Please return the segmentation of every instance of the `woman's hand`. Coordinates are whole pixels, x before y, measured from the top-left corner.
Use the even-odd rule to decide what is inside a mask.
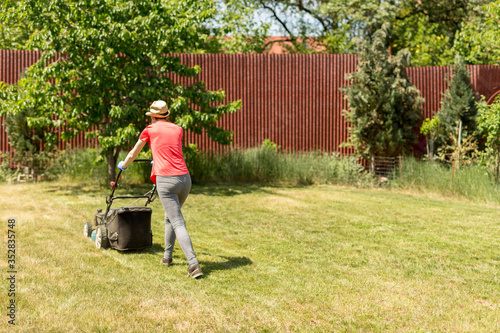
[[[123,165],[125,162],[126,161],[121,161],[118,163],[118,167],[117,165],[118,169],[119,169],[123,171],[127,169],[126,167],[123,167]]]

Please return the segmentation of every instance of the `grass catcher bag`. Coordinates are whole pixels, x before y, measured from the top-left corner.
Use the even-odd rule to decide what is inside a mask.
[[[152,247],[152,241],[151,218],[152,212],[151,208],[143,206],[132,206],[128,207],[123,207],[113,210],[106,224],[106,226],[110,247],[119,250],[138,250]]]

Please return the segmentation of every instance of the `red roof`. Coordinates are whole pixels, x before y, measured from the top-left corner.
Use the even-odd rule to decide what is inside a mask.
[[[271,48],[267,53],[272,54],[281,54],[288,53],[285,46],[290,45],[291,47],[292,43],[289,37],[272,36],[267,38],[267,42]],[[320,42],[315,42],[317,38],[308,38],[307,43],[308,41],[308,47],[317,52],[325,51],[325,47],[320,44]],[[302,38],[297,38],[297,42],[301,42]]]

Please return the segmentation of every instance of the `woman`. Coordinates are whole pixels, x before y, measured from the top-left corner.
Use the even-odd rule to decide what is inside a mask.
[[[181,127],[167,121],[170,112],[165,102],[160,100],[153,103],[146,115],[151,117],[152,123],[143,130],[137,143],[129,153],[124,161],[119,162],[118,168],[124,170],[135,160],[147,141],[152,152],[154,162],[152,169],[151,179],[157,186],[158,194],[165,211],[165,252],[161,261],[163,265],[168,266],[172,265],[172,254],[176,237],[189,264],[187,277],[197,278],[203,275],[201,268],[194,252],[192,244],[181,210],[191,188],[191,178],[182,155],[182,139],[183,131]]]

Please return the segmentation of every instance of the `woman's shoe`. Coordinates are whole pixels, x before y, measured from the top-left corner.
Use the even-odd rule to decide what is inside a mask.
[[[167,266],[167,267],[172,265],[172,260],[171,258],[169,259],[162,258],[161,261],[162,264],[166,266]]]
[[[197,278],[203,275],[203,273],[201,268],[199,264],[195,265],[194,265],[188,268],[188,272],[187,277],[190,277]]]

